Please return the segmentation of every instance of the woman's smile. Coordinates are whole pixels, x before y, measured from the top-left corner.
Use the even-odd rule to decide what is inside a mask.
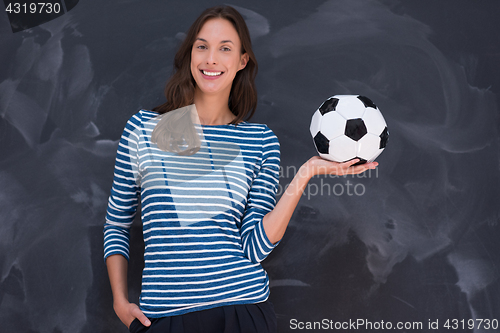
[[[214,71],[204,70],[200,70],[200,71],[203,75],[204,78],[207,79],[211,80],[219,78],[225,72],[221,71]]]

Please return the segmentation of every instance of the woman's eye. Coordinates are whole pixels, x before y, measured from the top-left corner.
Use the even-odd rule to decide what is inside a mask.
[[[206,46],[204,45],[198,45],[197,48],[200,49],[206,49]]]
[[[222,49],[221,47],[222,51],[230,51],[232,50],[228,47],[222,47]]]

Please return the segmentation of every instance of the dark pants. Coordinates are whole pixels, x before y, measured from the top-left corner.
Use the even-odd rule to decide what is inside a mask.
[[[237,333],[273,333],[277,332],[277,321],[273,306],[269,301],[255,304],[232,305],[220,307],[188,313],[176,316],[157,318],[153,318],[149,327],[143,326],[137,318],[132,322],[129,329],[131,333]]]

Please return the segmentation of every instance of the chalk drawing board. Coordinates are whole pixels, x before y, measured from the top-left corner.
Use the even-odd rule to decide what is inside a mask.
[[[362,325],[356,331],[371,332],[383,321],[396,327],[397,323],[422,323],[421,332],[499,332],[500,309],[499,142],[500,48],[499,0],[450,0],[434,1],[383,0],[237,1],[230,2],[246,17],[259,65],[257,80],[259,104],[253,121],[267,124],[281,140],[281,191],[291,180],[301,164],[316,153],[308,128],[313,111],[327,98],[335,94],[362,94],[375,101],[387,121],[390,137],[386,150],[378,157],[379,169],[361,177],[315,177],[310,183],[295,212],[282,242],[263,263],[271,279],[271,297],[278,319],[279,332],[297,331],[302,327],[324,332],[318,325],[340,325],[354,321]],[[102,231],[117,145],[126,120],[141,108],[149,109],[164,102],[163,87],[172,69],[173,56],[189,25],[204,8],[220,3],[212,1],[60,1],[63,14],[29,25],[13,25],[6,11],[0,18],[0,332],[127,332],[113,312],[111,293],[102,255]],[[143,249],[140,220],[133,224],[130,270],[130,299],[138,300]],[[450,329],[443,328],[449,318]]]

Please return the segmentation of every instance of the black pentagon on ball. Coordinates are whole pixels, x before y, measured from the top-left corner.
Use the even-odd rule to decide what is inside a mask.
[[[375,109],[377,108],[375,104],[368,98],[360,95],[360,96],[356,97],[366,106],[364,107],[370,107]]]
[[[389,137],[389,133],[387,127],[385,127],[385,128],[379,137],[381,138],[379,148],[382,149],[386,147]]]
[[[348,137],[355,141],[356,141],[360,140],[363,136],[367,134],[367,130],[366,126],[361,118],[354,118],[356,119],[351,119],[347,121],[344,134]]]
[[[320,106],[319,110],[322,115],[323,115],[331,111],[335,111],[335,109],[339,101],[339,99],[335,98],[332,97],[327,100]]]
[[[314,140],[314,142],[319,153],[326,154],[328,154],[329,150],[329,140],[320,132],[319,132],[315,135]]]

